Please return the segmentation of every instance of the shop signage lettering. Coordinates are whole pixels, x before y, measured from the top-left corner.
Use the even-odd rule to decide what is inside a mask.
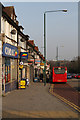
[[[44,66],[44,63],[40,63],[40,66]]]
[[[38,64],[40,64],[41,60],[40,62],[40,59],[35,59],[35,63]]]
[[[7,47],[5,47],[5,53],[6,55],[15,56],[15,50]]]
[[[18,58],[18,49],[14,46],[11,45],[7,43],[4,43],[3,48],[3,56],[11,57],[16,58]]]

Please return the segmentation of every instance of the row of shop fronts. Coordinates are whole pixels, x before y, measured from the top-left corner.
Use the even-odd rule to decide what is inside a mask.
[[[18,49],[18,48],[14,46],[7,43],[4,43],[2,49],[2,92],[5,93],[6,93],[13,90],[21,88],[20,87],[20,81],[24,79],[27,79],[28,78],[31,83],[31,81],[33,82],[34,77],[39,77],[40,73],[42,69],[40,67],[40,61],[41,63],[40,59],[36,59],[34,64],[34,59],[32,60],[33,59],[29,60],[28,57],[28,52],[20,52],[20,55]]]
[[[5,43],[3,44],[2,55],[2,88],[3,92],[7,92],[12,90],[15,89],[16,89],[17,85],[16,87],[17,79],[17,64],[18,52],[17,48],[7,43]]]
[[[1,36],[0,40],[2,43],[1,42],[1,47],[0,49],[2,53],[1,53],[2,55],[0,61],[1,59],[2,66],[0,66],[0,69],[2,74],[0,80],[1,84],[0,85],[2,86],[1,93],[6,93],[13,90],[18,89],[20,88],[20,84],[21,80],[26,79],[24,80],[29,79],[30,82],[33,82],[33,79],[40,76],[40,73],[43,73],[43,66],[45,66],[40,64],[43,63],[44,59],[43,55],[41,53],[38,48],[39,47],[34,44],[34,40],[29,40],[29,36],[24,34],[23,31],[24,28],[20,25],[16,18],[17,18],[15,12],[14,6],[11,6],[5,7],[2,5],[1,4],[2,8],[2,13],[0,19],[1,25],[0,30]]]
[[[3,44],[2,55],[2,89],[3,93],[5,93],[9,91],[11,91],[20,87],[20,84],[19,86],[21,79],[27,79],[27,78],[31,81],[33,80],[34,74],[34,70],[33,65],[28,65],[28,59],[24,57],[23,59],[18,57],[20,56],[19,53],[17,47],[11,45],[7,43],[5,43]],[[19,68],[19,66],[21,62],[23,63],[22,68]],[[24,53],[26,52],[21,52],[20,54],[23,53]]]

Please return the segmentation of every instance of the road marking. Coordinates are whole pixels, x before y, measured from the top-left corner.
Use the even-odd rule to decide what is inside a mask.
[[[49,92],[53,95],[57,97],[58,98],[72,107],[79,112],[80,112],[80,107],[69,101],[63,97],[55,93],[54,93],[52,88],[50,88]]]

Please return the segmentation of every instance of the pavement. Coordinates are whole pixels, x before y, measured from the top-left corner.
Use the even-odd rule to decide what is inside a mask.
[[[60,100],[58,99],[54,96],[49,93],[50,84],[46,84],[46,85],[45,87],[43,83],[31,83],[29,87],[26,87],[26,89],[23,89],[15,90],[9,93],[4,97],[2,99],[2,117],[5,118],[64,118],[64,119],[65,120],[65,118],[68,118],[72,119],[74,118],[75,120],[78,119],[79,115],[74,109],[70,107]]]

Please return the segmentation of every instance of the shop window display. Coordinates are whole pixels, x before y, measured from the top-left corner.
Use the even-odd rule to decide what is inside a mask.
[[[10,80],[10,59],[9,58],[5,58],[5,83],[9,82]]]
[[[17,80],[17,60],[15,59],[11,59],[11,78],[12,82],[13,80]]]

